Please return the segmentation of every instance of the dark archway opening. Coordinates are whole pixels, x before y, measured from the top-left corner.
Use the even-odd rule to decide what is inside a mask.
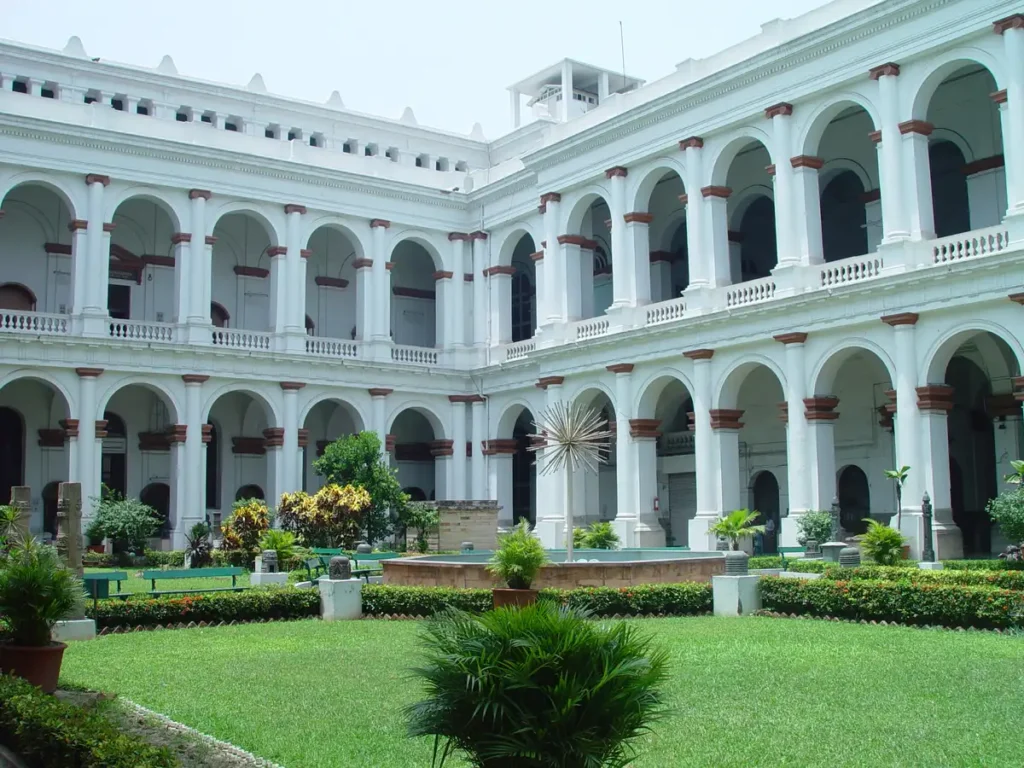
[[[22,485],[24,474],[24,426],[20,413],[10,408],[0,408],[0,504],[6,505],[10,500],[12,487]]]
[[[126,495],[127,489],[127,431],[124,420],[116,414],[108,411],[103,414],[106,422],[106,436],[103,441],[101,471],[101,481],[107,490],[115,492],[120,496]]]
[[[517,342],[532,338],[535,325],[535,307],[536,291],[529,275],[518,272],[512,276],[512,305],[511,309],[512,335],[512,341]]]
[[[534,454],[528,451],[530,443],[529,435],[533,433],[533,415],[525,409],[518,418],[513,430],[513,437],[516,441],[516,452],[512,458],[512,466],[513,480],[512,485],[513,523],[517,524],[522,519],[528,520],[531,525],[535,525],[536,471]]]
[[[55,539],[57,535],[58,523],[58,510],[59,482],[53,481],[44,486],[41,494],[43,506],[43,531]]]
[[[235,495],[235,501],[241,501],[251,499],[265,501],[265,494],[263,490],[260,486],[253,484],[245,485],[239,488]]]
[[[155,510],[161,521],[158,536],[163,539],[169,538],[171,530],[170,513],[170,487],[164,483],[152,483],[144,488],[140,494],[140,501]]]
[[[777,247],[774,202],[766,196],[760,195],[751,202],[743,214],[740,225],[740,282],[744,282],[768,277],[777,264]]]
[[[936,236],[941,237],[956,235],[971,230],[967,177],[964,172],[966,161],[962,152],[957,145],[949,141],[938,141],[929,145],[929,157],[932,191],[932,198]]]
[[[853,535],[859,535],[865,533],[867,529],[867,524],[864,520],[870,516],[870,493],[867,475],[857,465],[851,465],[844,468],[840,473],[837,485],[837,494],[840,507],[840,524],[842,529]]]
[[[778,533],[780,529],[780,491],[778,482],[773,473],[769,471],[762,471],[755,478],[752,490],[754,509],[760,513],[757,524],[767,526],[764,534],[759,537],[761,543],[760,551],[766,554],[775,554],[778,550]]]
[[[821,212],[823,257],[826,262],[832,262],[868,253],[867,222],[863,184],[857,174],[848,170],[840,173],[828,182],[821,194]]]
[[[214,424],[207,423],[209,439],[206,445],[205,494],[205,509],[220,509],[219,466],[220,462],[218,430]]]

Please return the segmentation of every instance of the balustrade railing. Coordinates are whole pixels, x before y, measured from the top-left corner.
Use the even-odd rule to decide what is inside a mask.
[[[593,318],[578,322],[575,327],[575,340],[582,340],[599,337],[607,333],[610,327],[610,321],[606,318]]]
[[[69,333],[70,320],[68,316],[60,314],[52,314],[0,309],[0,332],[5,332],[30,335],[65,335]]]
[[[675,299],[670,300],[651,305],[646,308],[646,318],[645,325],[649,326],[669,322],[683,318],[686,314],[686,300],[683,296]]]
[[[391,357],[393,361],[397,362],[413,364],[434,366],[438,364],[439,356],[437,350],[428,348],[411,346],[394,346],[391,351]]]
[[[772,299],[775,295],[776,285],[773,278],[763,278],[729,287],[726,292],[726,307],[731,308],[755,304]]]
[[[213,328],[212,345],[228,348],[267,351],[272,348],[272,333],[239,329]]]
[[[531,353],[536,350],[536,341],[532,339],[527,339],[521,341],[512,343],[506,346],[506,353],[505,360],[510,362],[526,358]]]
[[[935,264],[944,264],[999,252],[1005,250],[1009,246],[1008,232],[1003,227],[999,226],[966,233],[932,242],[933,254],[933,260]]]
[[[175,342],[175,326],[171,324],[128,320],[113,320],[110,324],[110,337],[117,339],[148,342],[171,343]]]
[[[306,352],[314,356],[336,358],[356,358],[358,354],[358,346],[356,342],[336,339],[312,337],[306,339]]]
[[[884,267],[884,260],[878,255],[864,255],[845,259],[824,265],[820,271],[820,284],[821,288],[827,288],[854,283],[878,277]]]
[[[676,432],[666,433],[662,436],[659,451],[661,455],[686,455],[695,453],[695,437],[693,432]]]

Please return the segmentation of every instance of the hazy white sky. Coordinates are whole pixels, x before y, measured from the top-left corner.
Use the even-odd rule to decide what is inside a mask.
[[[760,32],[760,24],[774,18],[790,18],[825,4],[825,0],[717,0],[709,4],[686,0],[587,0],[514,0],[497,4],[492,0],[394,0],[390,2],[227,0],[172,0],[158,3],[145,0],[40,0],[34,3],[5,2],[0,37],[60,49],[71,35],[79,35],[89,56],[152,67],[170,53],[180,74],[243,86],[259,71],[269,91],[323,103],[336,88],[349,109],[398,119],[406,105],[411,106],[420,124],[466,133],[479,121],[489,139],[509,130],[507,86],[566,56],[616,70],[622,67],[618,21],[623,21],[627,74],[651,81],[667,74],[685,58],[702,58]]]

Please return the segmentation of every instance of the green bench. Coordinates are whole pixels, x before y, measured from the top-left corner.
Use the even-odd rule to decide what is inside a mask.
[[[128,580],[128,572],[118,571],[111,572],[100,572],[84,573],[83,578],[83,585],[85,593],[96,603],[100,599],[106,599],[111,597],[109,584],[113,581],[116,585],[116,592],[112,597],[123,599],[128,598],[132,593],[121,593],[121,582]]]
[[[777,552],[781,558],[783,569],[785,569],[786,557],[787,554],[795,555],[798,554],[803,555],[806,551],[806,547],[792,546],[785,547],[781,546],[777,548]]]
[[[236,577],[243,574],[243,569],[239,567],[212,567],[208,568],[170,570],[147,570],[142,572],[142,578],[151,581],[152,588],[147,594],[151,596],[174,594],[209,593],[214,592],[238,592],[247,589],[248,587],[236,585]],[[226,577],[231,577],[232,587],[216,587],[200,589],[157,590],[156,581]]]
[[[347,552],[340,549],[325,549],[315,548],[311,551],[318,557],[324,575],[329,572],[329,562],[332,557],[345,556],[349,558],[352,566],[352,576],[361,577],[368,583],[370,576],[383,574],[383,567],[381,561],[399,557],[399,553],[389,552],[383,552],[363,554]],[[359,567],[364,563],[375,563],[377,567]]]

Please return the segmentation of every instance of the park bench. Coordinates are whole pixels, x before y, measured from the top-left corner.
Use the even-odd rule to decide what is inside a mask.
[[[147,593],[151,596],[157,596],[171,594],[183,594],[221,592],[238,592],[247,589],[247,587],[237,585],[236,578],[243,573],[243,569],[239,567],[211,567],[207,568],[168,570],[147,570],[142,572],[142,578],[151,581],[152,589]],[[231,576],[232,587],[216,587],[200,589],[157,590],[156,584],[158,580],[171,580],[226,577]]]
[[[782,561],[782,566],[784,570],[786,567],[786,555],[790,554],[794,555],[799,554],[803,555],[806,551],[805,547],[793,546],[786,547],[780,546],[777,551]]]
[[[307,581],[315,583],[319,577],[327,573],[327,569],[324,565],[320,557],[313,557],[302,560],[302,565],[305,569],[307,573]]]
[[[368,584],[370,576],[381,575],[383,567],[379,561],[397,558],[400,554],[392,552],[383,552],[363,554],[346,552],[340,549],[325,549],[315,548],[311,551],[319,558],[324,574],[328,573],[330,558],[338,556],[348,556],[351,562],[353,577],[363,578]],[[374,563],[376,567],[360,567],[367,563]]]
[[[92,599],[95,605],[98,599],[110,598],[110,583],[114,582],[116,586],[116,592],[112,597],[123,599],[128,598],[132,593],[121,593],[121,582],[128,580],[128,572],[118,571],[110,572],[92,572],[83,574],[83,584],[85,592]]]

